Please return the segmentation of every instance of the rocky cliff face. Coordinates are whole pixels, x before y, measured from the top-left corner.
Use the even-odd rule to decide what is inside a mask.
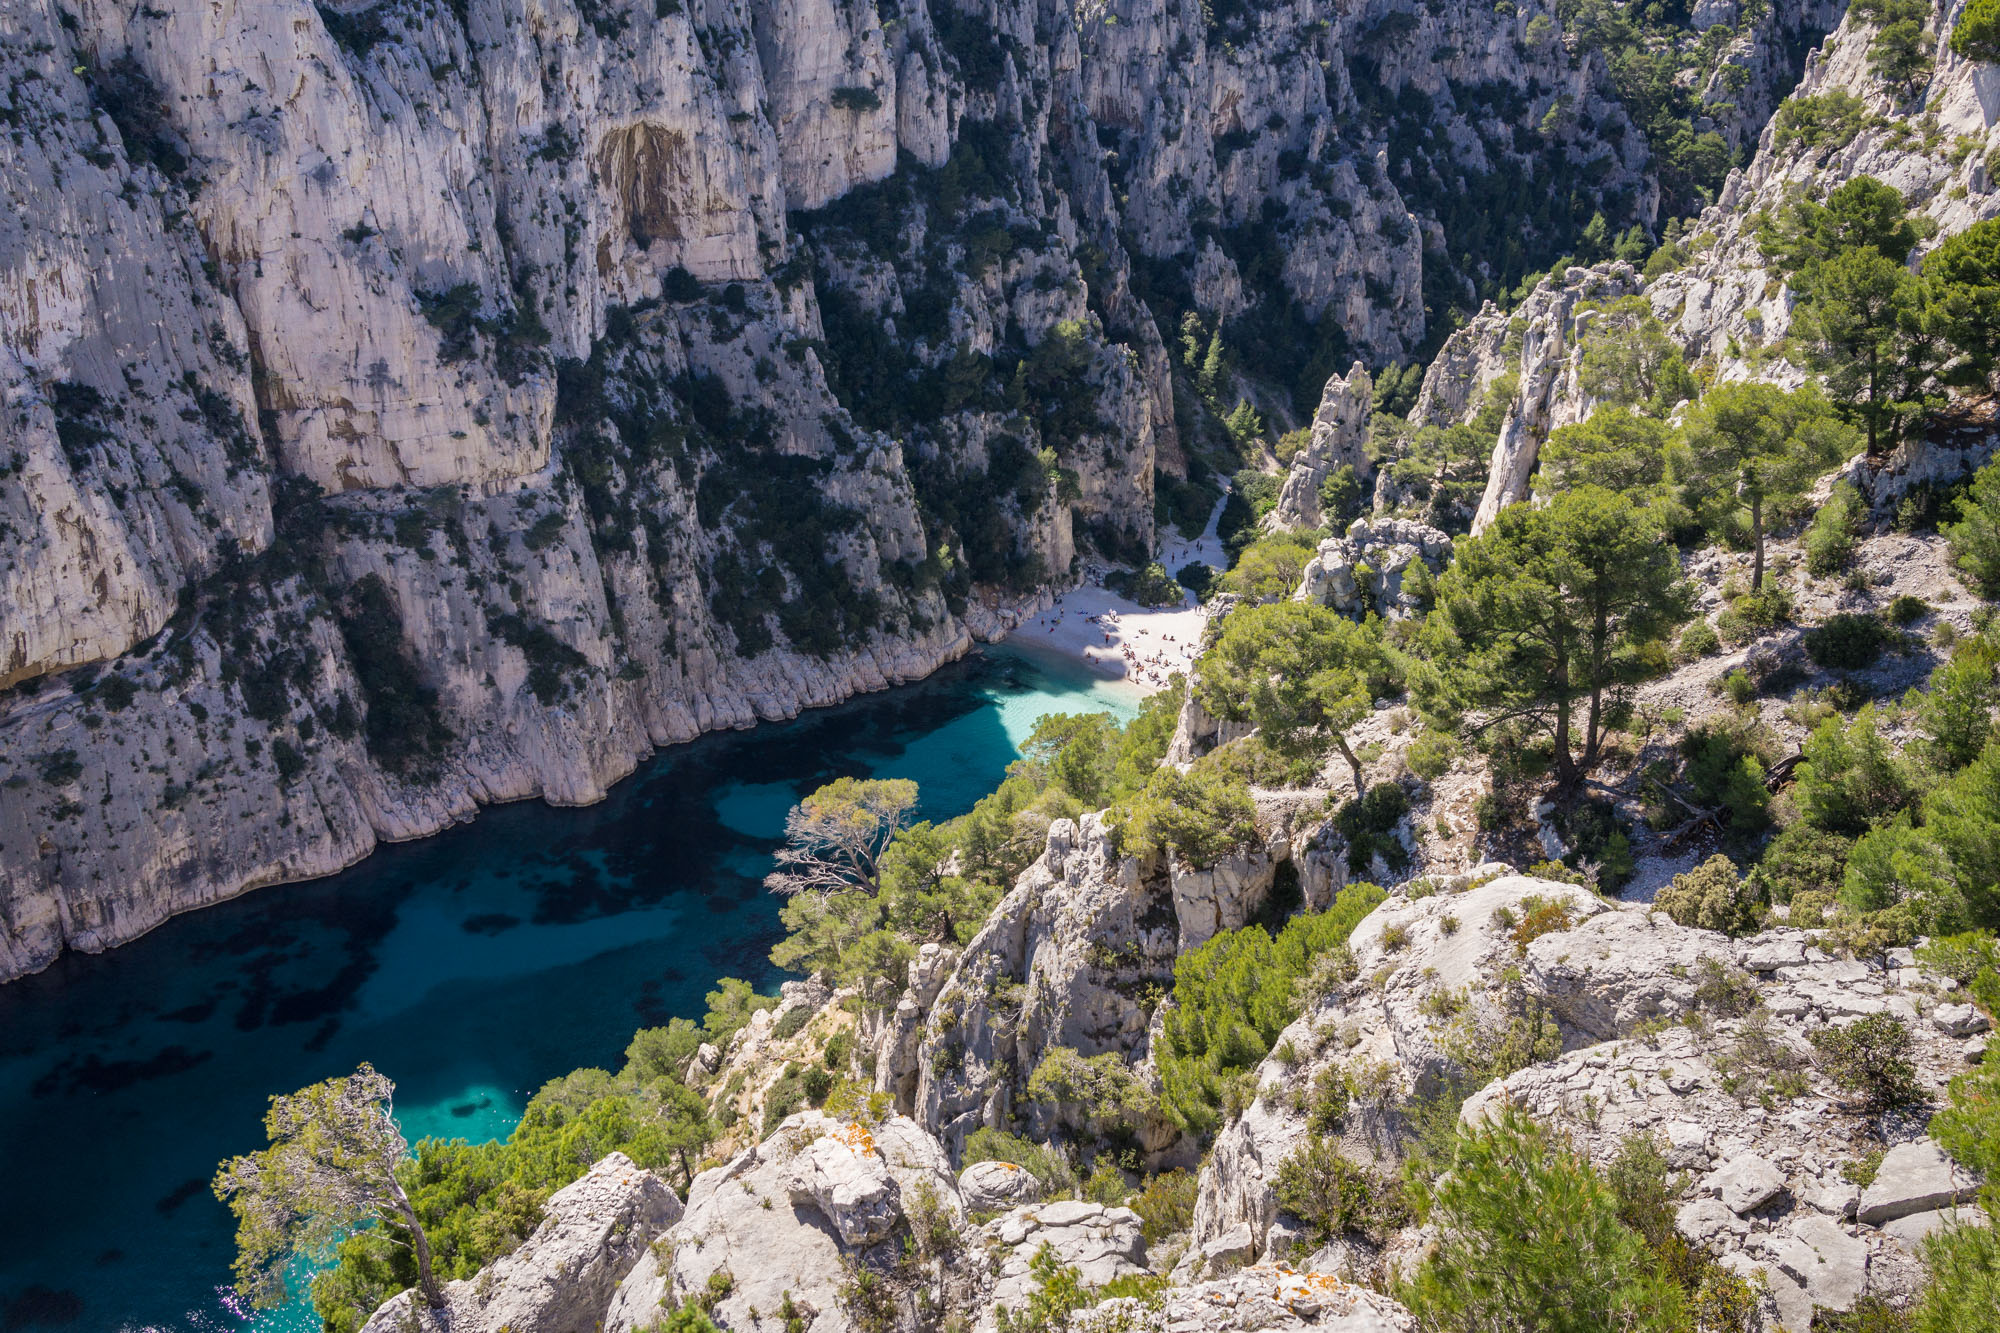
[[[1154,471],[1183,462],[1169,339],[1264,328],[1275,386],[1312,399],[1352,348],[1379,362],[1406,357],[1473,278],[1464,190],[1515,177],[1570,190],[1568,210],[1524,222],[1523,253],[1559,250],[1592,207],[1651,221],[1651,159],[1596,59],[1547,40],[1542,15],[1383,4],[1350,9],[901,5],[484,0],[239,6],[31,0],[0,19],[8,214],[0,224],[0,525],[0,978],[133,937],[170,914],[259,884],[336,870],[386,838],[422,836],[494,799],[592,800],[655,746],[918,676],[1010,623],[1011,607],[1068,578],[1080,552],[1137,560],[1151,551]],[[1780,5],[1738,35],[1805,29],[1811,9]]]

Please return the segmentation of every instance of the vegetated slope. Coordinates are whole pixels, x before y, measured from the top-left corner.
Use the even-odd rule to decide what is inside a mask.
[[[1646,258],[1567,267],[1448,339],[1405,416],[1377,412],[1368,374],[1335,377],[1263,532],[1218,587],[1218,623],[1191,680],[1122,728],[1105,718],[1046,719],[1002,787],[961,820],[902,830],[854,892],[791,897],[776,960],[809,975],[772,1000],[725,981],[704,1020],[639,1033],[620,1072],[582,1071],[543,1090],[522,1132],[475,1163],[434,1142],[418,1153],[453,1238],[459,1325],[523,1320],[522,1292],[615,1330],[780,1318],[814,1327],[1334,1327],[1957,1328],[1993,1309],[1995,1242],[1968,1205],[1995,1206],[1995,1070],[1985,1051],[2000,992],[1996,836],[2000,478],[1988,416],[2000,231],[1969,95],[1993,70],[1947,50],[1954,13],[1880,6],[1848,17],[1723,201]],[[614,1148],[686,1185],[686,1211],[643,1252],[620,1238],[616,1295],[539,1277],[578,1269],[539,1210],[547,1192]],[[324,1307],[345,1328],[388,1289],[389,1237],[354,1239]],[[1743,291],[1784,313],[1783,338],[1739,305]],[[400,1296],[373,1317],[385,1329],[412,1312]],[[560,1133],[572,1157],[541,1175]],[[1344,506],[1374,513],[1326,532]]]

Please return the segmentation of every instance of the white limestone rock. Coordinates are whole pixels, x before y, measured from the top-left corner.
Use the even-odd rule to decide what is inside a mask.
[[[1863,1222],[1877,1225],[1910,1215],[1969,1200],[1977,1191],[1977,1180],[1957,1164],[1933,1141],[1926,1138],[1895,1146],[1885,1154],[1873,1180],[1862,1193],[1857,1217]]]
[[[588,1174],[552,1195],[542,1222],[521,1246],[471,1278],[446,1284],[450,1328],[456,1333],[601,1333],[619,1288],[643,1258],[651,1260],[650,1241],[682,1217],[681,1202],[664,1180],[636,1166],[621,1153],[612,1153],[594,1165]],[[412,1289],[387,1301],[366,1323],[363,1333],[401,1333],[421,1314],[428,1328],[430,1316]]]
[[[1004,1210],[1040,1201],[1043,1185],[1032,1172],[1015,1163],[989,1160],[971,1164],[959,1175],[958,1186],[961,1199],[968,1212]]]
[[[1156,1306],[1131,1297],[1098,1304],[1082,1317],[1103,1321],[1103,1326],[1146,1330],[1150,1333],[1255,1333],[1310,1329],[1331,1333],[1411,1333],[1417,1325],[1409,1312],[1391,1298],[1325,1272],[1299,1272],[1276,1266],[1254,1266],[1196,1285],[1171,1287]]]

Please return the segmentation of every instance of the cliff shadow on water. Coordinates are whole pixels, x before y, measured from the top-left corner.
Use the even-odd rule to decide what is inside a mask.
[[[760,883],[790,804],[841,774],[906,776],[921,784],[923,818],[956,816],[997,783],[1038,715],[1088,708],[1130,713],[1132,697],[1075,666],[989,649],[909,687],[742,733],[716,735],[664,752],[594,807],[564,810],[531,801],[494,809],[433,839],[384,848],[357,867],[329,879],[262,889],[172,920],[138,941],[100,956],[64,955],[43,973],[0,988],[0,1141],[16,1146],[0,1251],[0,1327],[215,1329],[239,1326],[224,1299],[233,1249],[228,1215],[207,1188],[218,1160],[258,1145],[266,1098],[371,1061],[398,1082],[398,1113],[408,1136],[504,1136],[538,1085],[577,1066],[615,1065],[633,1029],[700,1013],[718,976],[741,976],[766,990],[778,980],[766,956],[778,936],[777,905]],[[296,1308],[259,1320],[259,1328],[313,1327],[310,1312]]]

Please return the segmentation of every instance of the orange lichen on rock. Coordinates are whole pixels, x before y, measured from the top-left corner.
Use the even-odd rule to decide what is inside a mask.
[[[858,1155],[872,1156],[876,1154],[876,1148],[872,1135],[867,1128],[857,1123],[840,1124],[829,1136],[840,1142]]]

